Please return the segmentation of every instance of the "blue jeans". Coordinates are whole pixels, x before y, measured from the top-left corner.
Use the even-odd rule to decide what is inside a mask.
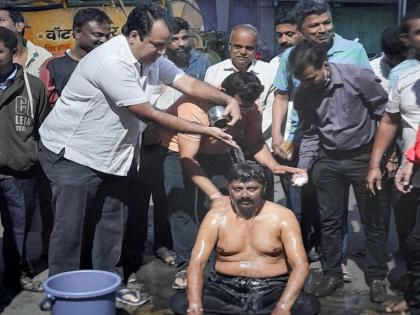
[[[182,269],[186,268],[190,259],[192,249],[196,239],[200,220],[198,215],[195,211],[195,203],[196,199],[195,188],[192,183],[183,176],[179,154],[176,152],[168,150],[165,157],[164,164],[164,183],[167,201],[169,220],[172,235],[174,252],[176,252],[178,261],[178,267]]]
[[[316,189],[318,198],[321,228],[321,242],[322,250],[321,261],[324,274],[342,274],[340,263],[342,259],[342,238],[343,216],[345,209],[343,202],[348,195],[349,185],[353,187],[361,219],[364,226],[365,236],[366,260],[365,276],[368,286],[375,280],[384,280],[388,271],[387,264],[387,252],[386,248],[390,215],[389,207],[383,207],[380,199],[385,198],[380,191],[374,196],[368,194],[365,180],[367,175],[370,153],[361,153],[356,155],[339,157],[339,153],[333,156],[321,155],[314,164],[312,172],[312,179]]]
[[[39,159],[42,167],[46,175],[51,182],[52,192],[52,202],[54,214],[54,224],[50,240],[49,255],[49,275],[51,276],[62,272],[80,269],[83,258],[83,252],[91,257],[93,268],[122,274],[119,265],[121,255],[124,227],[126,219],[128,194],[127,183],[127,177],[116,176],[102,173],[64,158],[64,149],[58,154],[53,153],[40,144]]]
[[[35,177],[31,176],[27,177],[14,177],[8,178],[0,179],[0,203],[1,221],[4,228],[3,239],[3,248],[4,268],[3,281],[6,287],[15,287],[19,285],[19,281],[22,271],[22,263],[28,263],[24,256],[25,251],[24,249],[26,237],[31,223],[34,211],[35,197]],[[27,266],[25,272],[31,268]]]

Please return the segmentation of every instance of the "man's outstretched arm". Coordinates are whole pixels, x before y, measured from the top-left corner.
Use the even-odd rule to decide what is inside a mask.
[[[187,279],[188,283],[187,288],[188,310],[188,315],[203,315],[202,293],[204,280],[203,279],[203,271],[211,253],[217,242],[218,228],[218,219],[219,213],[213,209],[208,212],[200,226],[198,234],[191,256],[189,266],[187,272]]]

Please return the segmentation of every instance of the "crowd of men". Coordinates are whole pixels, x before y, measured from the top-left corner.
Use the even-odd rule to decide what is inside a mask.
[[[43,291],[42,283],[36,281],[27,255],[26,240],[36,208],[42,213],[43,257],[48,258],[49,275],[89,268],[117,273],[124,280],[115,297],[119,303],[138,306],[150,300],[146,292],[125,286],[141,266],[147,238],[149,203],[153,198],[154,254],[169,266],[177,269],[171,288],[180,291],[171,298],[170,307],[177,314],[318,314],[321,307],[317,298],[328,296],[352,279],[347,264],[349,191],[353,188],[365,235],[363,270],[371,302],[382,303],[387,299],[387,239],[392,208],[399,238],[399,251],[407,262],[407,285],[403,299],[386,306],[386,311],[420,314],[420,214],[417,207],[420,194],[420,172],[416,172],[416,136],[420,119],[420,11],[409,12],[399,26],[384,30],[381,40],[382,55],[370,62],[363,45],[334,33],[330,7],[325,0],[299,0],[293,9],[277,17],[274,26],[280,51],[269,63],[256,59],[258,32],[254,25],[242,24],[232,28],[228,45],[229,58],[213,65],[204,54],[192,48],[189,41],[189,24],[181,18],[172,18],[161,6],[139,4],[129,15],[120,35],[110,38],[112,21],[102,10],[90,8],[79,9],[73,20],[74,47],[56,56],[24,39],[25,24],[21,12],[0,9],[0,197],[1,222],[4,228],[3,252],[4,264],[2,300],[7,300],[9,290]],[[311,292],[303,292],[309,264],[318,255],[324,276]],[[287,208],[274,203],[274,175],[280,176]],[[223,105],[223,125],[217,125],[209,115],[216,105]]]

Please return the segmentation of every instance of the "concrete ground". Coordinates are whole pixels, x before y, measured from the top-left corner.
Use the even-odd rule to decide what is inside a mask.
[[[344,288],[338,290],[331,296],[321,299],[322,308],[321,315],[365,315],[382,314],[380,305],[369,302],[368,288],[365,284],[361,268],[364,262],[363,255],[360,255],[360,251],[363,247],[363,236],[353,195],[350,199],[349,212],[349,260],[348,267],[353,278],[351,283],[345,284]],[[151,302],[137,308],[132,307],[117,311],[117,315],[147,315],[151,314],[158,315],[173,314],[168,308],[168,300],[175,291],[171,289],[171,285],[175,270],[152,256],[146,256],[145,263],[137,273],[137,278],[140,284],[152,297]],[[45,295],[23,291],[16,295],[8,306],[4,306],[3,315],[38,315],[47,314],[38,308],[39,303]],[[404,270],[404,264],[390,255],[389,265],[390,271],[388,278],[393,290],[389,290],[390,299],[395,299],[402,293],[398,290],[402,285]],[[311,263],[311,273],[305,288],[310,291],[314,284],[319,281],[321,273],[319,263]],[[34,257],[39,256],[39,233],[31,233],[30,255]],[[37,279],[44,280],[47,276],[46,264],[34,259],[36,268],[39,272]],[[393,253],[396,249],[396,236],[394,227],[392,222],[389,245],[389,252]],[[276,182],[276,200],[282,203],[284,202],[283,193],[278,182]]]

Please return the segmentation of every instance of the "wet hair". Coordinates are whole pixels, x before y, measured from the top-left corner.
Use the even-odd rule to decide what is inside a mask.
[[[289,59],[289,68],[292,74],[298,78],[302,75],[304,71],[307,67],[312,65],[316,69],[321,69],[324,62],[328,60],[327,54],[327,50],[321,45],[312,43],[306,40],[303,40],[291,51]]]
[[[4,45],[6,47],[10,50],[16,49],[17,47],[17,39],[15,33],[7,28],[3,27],[0,27],[0,43],[1,41]]]
[[[274,27],[281,24],[287,24],[296,25],[297,23],[296,15],[294,10],[287,12],[284,10],[283,10],[275,17],[274,22]]]
[[[397,27],[389,27],[384,30],[381,37],[380,45],[381,43],[381,48],[385,55],[397,56],[401,56],[402,59],[407,55],[408,51],[407,47],[401,39],[401,30]]]
[[[77,11],[73,19],[73,29],[81,29],[81,27],[87,23],[92,21],[96,22],[100,24],[112,24],[112,21],[106,13],[99,9],[93,8],[85,8]]]
[[[186,30],[188,33],[189,27],[189,26],[188,22],[183,19],[179,17],[175,17],[174,20],[174,25],[173,34],[177,34],[178,33],[182,30]]]
[[[140,4],[135,7],[128,16],[126,24],[122,27],[122,32],[126,37],[133,31],[137,31],[142,41],[145,37],[149,35],[153,25],[157,20],[163,20],[172,34],[174,26],[173,19],[166,10],[158,5],[152,4]]]
[[[227,178],[229,182],[236,181],[243,183],[247,183],[255,180],[259,183],[265,188],[267,185],[267,179],[263,167],[255,161],[248,160],[243,162],[237,163],[232,166],[228,174]]]
[[[407,33],[411,30],[410,29],[409,23],[411,20],[420,19],[420,8],[417,8],[413,11],[411,11],[405,15],[401,23],[400,29],[401,33]]]
[[[230,42],[235,31],[239,30],[240,29],[244,29],[251,32],[255,34],[256,42],[257,44],[258,42],[258,35],[259,37],[258,31],[253,25],[249,24],[240,24],[235,26],[234,26],[231,31],[229,41]]]
[[[238,95],[243,103],[248,103],[253,102],[258,99],[260,95],[263,91],[264,87],[256,75],[250,72],[234,72],[224,79],[221,86],[225,91],[227,95],[233,96]]]
[[[294,8],[294,9],[296,16],[297,24],[301,27],[303,23],[306,17],[307,17],[314,14],[319,15],[326,13],[331,11],[329,5],[326,1],[322,0],[299,0],[296,4]]]

